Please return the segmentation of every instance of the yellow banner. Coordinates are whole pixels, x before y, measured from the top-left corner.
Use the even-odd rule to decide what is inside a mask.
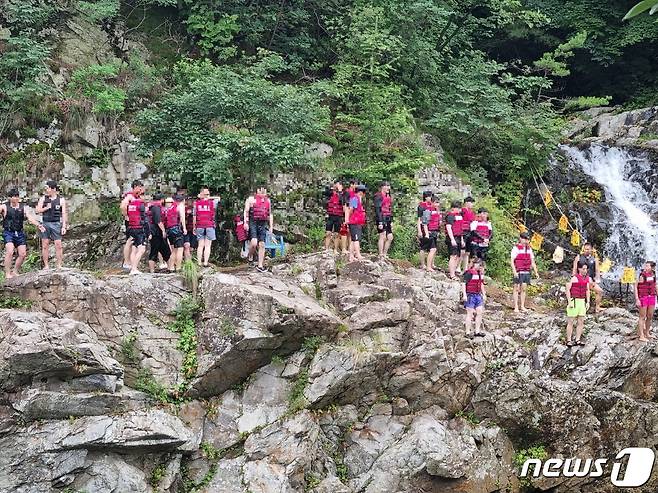
[[[561,232],[565,232],[565,234],[568,230],[568,218],[564,215],[562,215],[559,220],[558,224],[558,228]]]
[[[621,283],[626,284],[632,284],[636,282],[636,273],[634,268],[630,267],[625,267],[622,274],[620,281]]]
[[[609,272],[613,264],[611,260],[607,258],[599,265],[599,270],[601,273],[605,273]]]
[[[579,232],[575,230],[573,230],[571,235],[571,239],[570,242],[572,246],[579,246],[581,241],[581,237]]]
[[[553,200],[551,192],[548,190],[547,190],[544,195],[544,202],[546,207],[550,207],[551,204]]]
[[[533,250],[537,251],[541,250],[542,242],[543,244],[544,237],[538,233],[533,233],[533,234],[530,241],[530,245]]]
[[[520,233],[524,233],[528,231],[526,226],[524,224],[519,222],[518,224],[517,222],[517,228]]]

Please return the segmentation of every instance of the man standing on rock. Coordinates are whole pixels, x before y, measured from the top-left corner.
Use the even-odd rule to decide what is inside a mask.
[[[488,211],[484,208],[480,208],[475,220],[470,223],[471,241],[471,255],[481,260],[483,267],[483,269],[486,268],[486,263],[490,242],[493,236],[493,232],[492,225],[488,217]]]
[[[464,198],[463,206],[461,210],[462,216],[462,232],[463,232],[465,248],[462,252],[461,258],[462,270],[464,273],[469,267],[469,257],[472,249],[470,225],[477,218],[475,213],[473,210],[474,200],[471,196]]]
[[[260,272],[266,272],[267,270],[264,265],[265,253],[265,243],[267,234],[273,232],[273,217],[270,198],[267,195],[267,190],[265,186],[258,186],[255,194],[246,200],[244,214],[245,228],[248,229],[251,243],[250,253],[255,256],[257,250],[258,260],[257,270]]]
[[[378,251],[380,260],[384,260],[387,256],[387,254],[393,240],[392,223],[392,200],[390,192],[390,184],[387,182],[383,182],[380,187],[380,191],[375,194],[374,199],[374,203],[379,236],[378,241]]]
[[[166,231],[166,235],[172,250],[172,254],[169,260],[168,266],[170,272],[180,271],[182,265],[184,249],[184,238],[187,233],[186,226],[184,197],[177,195],[173,197],[166,197],[163,218]]]
[[[461,252],[465,247],[465,243],[463,237],[463,227],[462,204],[458,201],[451,202],[451,209],[446,215],[446,243],[449,254],[449,278],[452,280],[457,280],[456,271],[460,264],[461,256]]]
[[[41,232],[45,231],[44,226],[38,221],[36,217],[29,212],[21,202],[18,190],[13,189],[8,192],[9,200],[0,206],[0,216],[2,217],[3,231],[3,240],[5,244],[5,252],[4,263],[5,279],[9,279],[20,274],[20,268],[25,259],[27,251],[26,238],[24,231],[24,223],[26,219],[32,224]],[[16,251],[17,253],[14,269],[12,269],[13,256]]]
[[[356,188],[356,195],[351,198],[349,204],[346,214],[345,221],[348,225],[350,234],[349,257],[349,262],[362,261],[363,259],[360,249],[360,243],[363,237],[363,228],[366,223],[366,215],[365,208],[363,203],[365,195],[367,189],[365,185],[358,185]]]
[[[642,342],[647,342],[652,338],[651,331],[652,321],[656,303],[656,273],[655,271],[656,263],[652,261],[646,261],[642,271],[639,275],[635,288],[636,304],[639,310],[638,330],[639,340]]]
[[[164,262],[168,262],[171,256],[171,252],[166,237],[166,230],[163,221],[162,205],[164,197],[162,193],[156,193],[153,197],[152,201],[148,204],[147,213],[147,218],[150,230],[150,237],[151,235],[149,258],[148,262],[150,272],[154,274],[158,259],[159,254]],[[166,264],[159,267],[163,268],[166,267]]]
[[[341,240],[340,231],[344,223],[344,213],[343,187],[340,180],[335,180],[333,186],[328,192],[326,196],[326,201],[325,208],[327,214],[325,232],[325,249],[327,252],[331,251],[332,243],[334,255],[338,253],[338,250],[341,246]]]
[[[46,183],[45,190],[45,195],[40,198],[36,207],[36,212],[42,215],[43,226],[44,230],[39,232],[42,240],[42,260],[44,269],[49,269],[49,251],[50,241],[54,242],[55,248],[57,269],[61,269],[63,265],[63,253],[62,236],[66,234],[68,221],[67,205],[65,199],[59,195],[59,189],[56,181],[50,180]]]
[[[527,232],[520,233],[519,244],[514,246],[511,252],[511,265],[513,274],[514,292],[513,290],[514,312],[517,313],[520,311],[528,311],[525,305],[526,297],[527,287],[531,282],[531,270],[533,270],[537,278],[539,278],[537,267],[535,262],[533,250],[529,245],[529,236]]]
[[[593,281],[592,289],[595,291],[595,313],[599,313],[601,310],[601,305],[603,293],[603,290],[600,285],[601,279],[600,275],[599,262],[598,258],[593,253],[593,248],[590,242],[583,245],[582,253],[576,256],[573,263],[572,272],[572,276],[577,275],[577,267],[580,262],[585,262],[588,266],[588,272],[590,277]]]
[[[130,270],[131,266],[132,242],[133,241],[128,232],[129,228],[127,213],[127,206],[129,202],[144,192],[142,181],[134,180],[131,185],[131,190],[125,193],[122,198],[120,205],[120,209],[124,219],[125,235],[126,241],[123,250],[123,269]]]
[[[584,346],[582,339],[584,324],[584,319],[590,303],[590,288],[593,282],[588,273],[589,268],[587,263],[582,262],[577,265],[577,272],[569,281],[566,286],[567,306],[566,346],[570,347],[576,345]],[[572,341],[573,324],[575,320],[577,324],[575,341]]]
[[[146,249],[147,240],[150,236],[150,229],[146,219],[146,204],[142,197],[143,187],[140,185],[136,193],[132,194],[132,199],[127,201],[126,210],[126,215],[128,223],[128,233],[132,243],[130,259],[130,274],[139,274],[139,264]]]
[[[486,295],[484,279],[484,275],[480,259],[473,257],[470,268],[466,270],[463,276],[462,294],[466,311],[465,326],[466,336],[471,339],[473,336],[482,337],[485,335],[481,330]],[[475,331],[473,335],[471,332],[472,324],[475,319]]]
[[[208,267],[212,247],[212,243],[216,238],[216,221],[215,223],[216,212],[219,207],[220,197],[211,197],[210,192],[208,187],[202,187],[198,196],[198,200],[194,201],[194,227],[193,231],[198,241],[197,258],[197,262],[199,266]]]

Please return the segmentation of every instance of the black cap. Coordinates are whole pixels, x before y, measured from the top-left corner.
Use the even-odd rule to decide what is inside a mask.
[[[363,184],[359,184],[358,186],[357,184],[356,191],[359,192],[365,192],[367,191],[367,187]]]
[[[142,181],[138,180],[134,180],[131,184],[131,185],[133,189],[137,187],[142,187],[143,185]]]
[[[184,196],[177,194],[173,196],[173,200],[176,202],[181,202],[185,199]]]
[[[48,180],[46,183],[46,184],[49,188],[58,190],[58,185],[57,181],[52,180]]]
[[[10,189],[8,192],[8,197],[16,197],[20,196],[19,191],[16,189]]]
[[[479,208],[477,212],[480,213],[487,213],[489,212],[486,208],[482,207],[480,208]]]
[[[525,239],[529,239],[529,233],[527,232],[523,232],[521,233],[520,234],[520,238]]]
[[[422,195],[423,199],[425,199],[433,196],[433,192],[429,190],[425,190]]]
[[[469,202],[474,203],[475,201],[473,197],[469,196],[464,199],[464,203]]]

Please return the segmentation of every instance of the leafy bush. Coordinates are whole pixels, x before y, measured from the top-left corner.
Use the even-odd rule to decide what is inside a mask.
[[[71,79],[67,87],[67,91],[72,96],[85,98],[91,102],[93,111],[98,114],[115,115],[122,113],[125,109],[126,93],[124,90],[116,86],[116,79],[119,73],[119,67],[115,65],[108,64],[104,65],[93,65],[76,70],[72,74]]]
[[[612,98],[609,96],[600,97],[592,96],[582,96],[577,98],[568,100],[564,106],[565,111],[576,111],[583,110],[595,107],[608,106]]]

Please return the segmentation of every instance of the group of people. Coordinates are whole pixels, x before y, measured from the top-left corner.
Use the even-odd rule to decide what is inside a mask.
[[[123,267],[133,274],[139,273],[139,264],[146,250],[147,242],[151,244],[148,259],[150,272],[155,272],[157,265],[161,269],[176,272],[181,270],[183,260],[192,260],[195,249],[197,264],[201,267],[208,267],[213,242],[216,238],[216,218],[220,203],[220,196],[211,196],[209,187],[202,187],[196,197],[187,196],[187,189],[179,187],[174,195],[165,197],[162,193],[155,193],[150,200],[144,200],[145,188],[141,181],[137,180],[132,183],[132,189],[123,196],[120,207],[125,220],[126,240],[124,248],[124,262]],[[258,271],[265,271],[265,243],[267,234],[273,230],[273,219],[271,203],[264,186],[259,186],[246,200],[242,217],[236,216],[235,220],[237,241],[248,242],[248,258],[256,263]]]
[[[220,205],[220,196],[211,196],[208,187],[202,187],[194,198],[181,186],[170,197],[158,192],[146,201],[144,184],[136,179],[119,204],[125,223],[124,267],[132,274],[138,273],[141,260],[149,244],[148,266],[151,273],[161,269],[175,272],[181,270],[183,259],[193,259],[195,250],[198,266],[208,266],[213,242],[216,238],[216,218]],[[430,191],[425,191],[417,207],[416,227],[421,268],[429,272],[435,272],[435,258],[440,237],[443,233],[449,258],[447,268],[449,278],[456,281],[462,275],[462,294],[466,311],[465,327],[468,338],[483,336],[482,324],[486,294],[485,272],[488,252],[493,236],[493,229],[486,207],[474,208],[475,200],[471,197],[452,202],[448,210],[442,211],[439,197]],[[54,244],[57,269],[63,266],[62,237],[66,234],[69,222],[66,199],[61,196],[57,182],[48,180],[34,210],[24,204],[17,189],[9,190],[7,200],[0,205],[5,248],[4,269],[6,279],[19,275],[27,254],[25,222],[29,222],[37,229],[41,244],[41,263],[46,270],[50,265],[50,243]],[[339,179],[325,193],[326,224],[325,249],[348,256],[350,262],[362,260],[361,244],[367,219],[366,200],[367,187],[353,179],[345,189]],[[566,285],[567,307],[567,346],[583,345],[584,320],[593,294],[595,313],[601,311],[602,292],[599,262],[591,244],[587,243],[573,261],[571,277]],[[265,243],[274,226],[271,202],[265,186],[258,186],[245,201],[243,212],[234,216],[234,234],[243,247],[244,254],[259,271],[265,271]],[[525,312],[527,290],[533,274],[539,276],[528,233],[521,233],[510,254],[510,264],[512,272],[514,313]],[[652,338],[651,325],[656,303],[655,262],[648,261],[644,265],[635,285],[636,304],[639,310],[638,335],[639,341],[646,342]],[[378,234],[378,256],[385,259],[393,241],[393,201],[390,184],[383,181],[373,198],[375,222]]]

